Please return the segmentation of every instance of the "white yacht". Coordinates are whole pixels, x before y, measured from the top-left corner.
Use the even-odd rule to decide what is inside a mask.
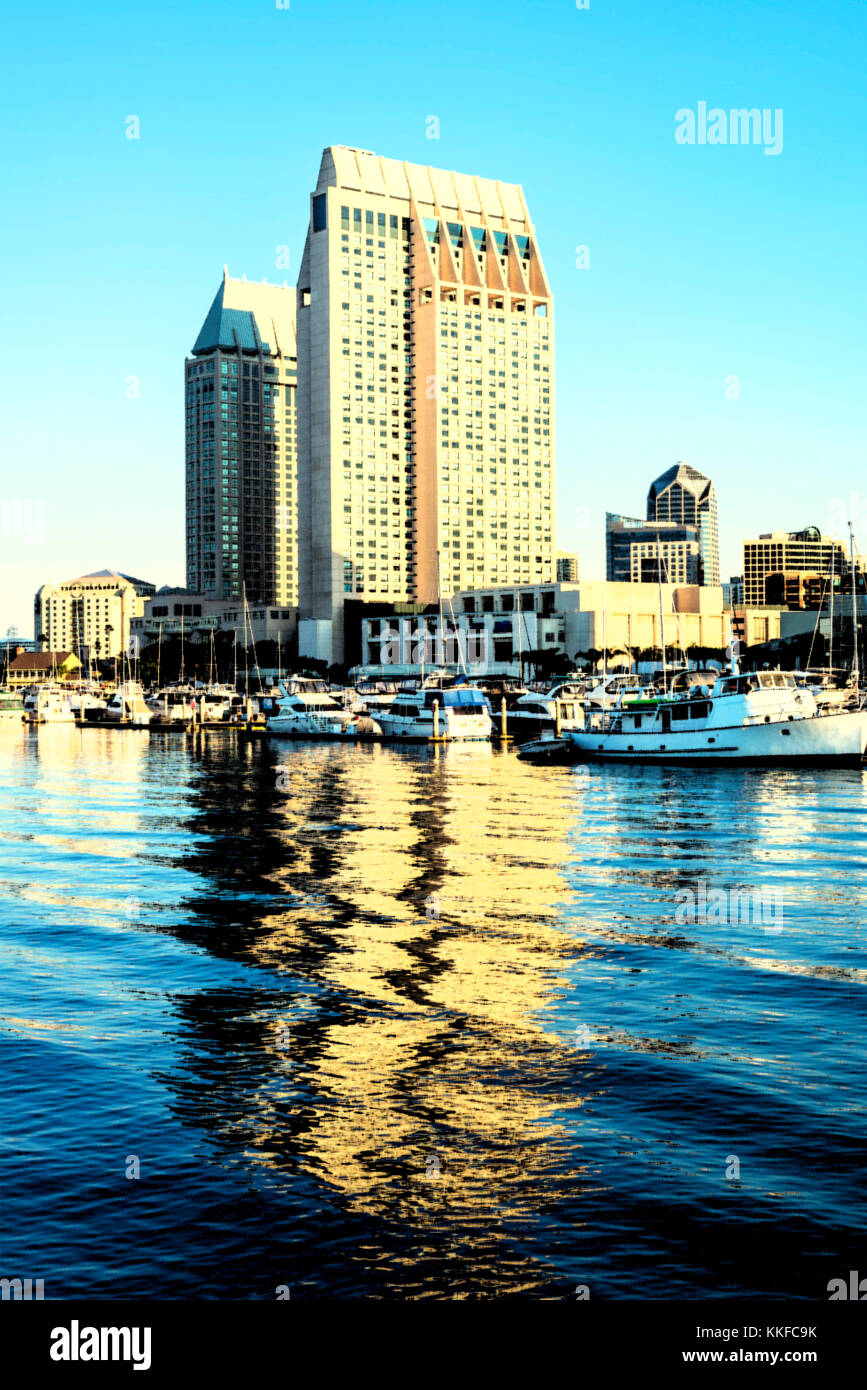
[[[627,699],[652,697],[656,692],[650,680],[634,673],[614,672],[593,679],[592,683],[588,682],[582,696],[585,708],[603,709],[612,708]]]
[[[298,677],[289,679],[280,685],[280,695],[275,711],[268,716],[266,728],[272,733],[304,738],[336,738],[353,739],[378,737],[381,731],[378,724],[360,708],[348,709],[334,698],[325,681]]]
[[[357,702],[375,719],[383,708],[388,708],[393,702],[397,694],[398,688],[395,682],[379,679],[368,679],[357,683],[354,688],[354,694]]]
[[[148,697],[146,703],[153,716],[153,722],[158,724],[188,723],[195,717],[203,723],[217,722],[228,720],[233,706],[234,693],[187,686],[181,687],[167,686]]]
[[[565,735],[585,757],[599,760],[718,763],[723,762],[860,762],[867,746],[867,713],[864,709],[820,711],[810,690],[798,688],[796,674],[776,671],[721,675],[713,685],[693,686],[681,694],[624,700],[619,706],[601,710],[586,709],[583,730],[569,730]]]
[[[120,684],[106,706],[105,717],[106,722],[122,724],[135,727],[148,727],[152,718],[152,713],[145,701],[141,684],[137,681],[129,680]]]
[[[854,681],[850,676],[848,681],[841,685],[827,673],[819,673],[807,671],[798,677],[798,684],[811,692],[819,710],[838,708],[857,700],[857,692]]]
[[[87,689],[78,689],[69,692],[69,698],[75,717],[82,720],[93,720],[101,718],[101,713],[106,710],[107,702]]]
[[[389,706],[378,709],[377,718],[384,738],[428,741],[436,737],[448,740],[490,740],[493,727],[490,704],[481,689],[465,683],[446,684],[433,679],[415,691],[399,691]]]
[[[556,682],[544,693],[530,691],[519,697],[507,712],[507,733],[518,742],[556,731],[558,703],[561,730],[583,728],[583,711],[586,686],[580,679],[572,678],[565,681]],[[500,733],[502,720],[501,715],[495,703],[493,711],[494,723]]]
[[[75,715],[70,700],[68,691],[54,685],[46,685],[37,689],[24,700],[31,724],[75,724]]]

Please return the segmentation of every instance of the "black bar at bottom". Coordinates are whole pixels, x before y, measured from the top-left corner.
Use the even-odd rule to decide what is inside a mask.
[[[292,1297],[276,1302],[0,1302],[0,1334],[5,1368],[79,1382],[108,1373],[162,1379],[179,1375],[212,1376],[217,1384],[264,1367],[286,1370],[288,1382],[302,1378],[299,1356],[315,1359],[318,1373],[343,1359],[368,1369],[409,1364],[396,1344],[404,1330],[428,1377],[442,1363],[443,1373],[455,1374],[457,1345],[448,1334],[444,1309],[366,1300],[340,1302]],[[850,1302],[731,1302],[659,1303],[574,1301],[570,1304],[547,1302],[531,1310],[532,1299],[459,1301],[447,1319],[465,1345],[468,1336],[487,1371],[504,1356],[550,1360],[555,1353],[601,1372],[667,1373],[677,1367],[700,1374],[707,1365],[786,1367],[799,1364],[826,1375],[860,1363],[867,1323],[864,1310]],[[508,1304],[508,1322],[500,1325],[501,1304]]]

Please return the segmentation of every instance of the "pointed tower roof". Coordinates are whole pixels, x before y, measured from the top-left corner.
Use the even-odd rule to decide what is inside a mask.
[[[223,280],[212,303],[192,350],[193,357],[220,348],[232,351],[263,352],[267,355],[295,356],[295,288],[231,278],[224,266]]]
[[[661,492],[676,480],[689,486],[691,491],[696,492],[705,490],[697,488],[696,484],[710,484],[711,480],[706,476],[683,460],[679,460],[676,464],[668,469],[651,484],[650,493],[657,494]]]

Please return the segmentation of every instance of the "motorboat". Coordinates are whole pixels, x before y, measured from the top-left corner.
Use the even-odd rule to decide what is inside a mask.
[[[75,724],[75,716],[67,690],[51,685],[46,685],[35,690],[32,695],[27,697],[24,703],[27,710],[29,719],[32,724]]]
[[[77,689],[69,692],[69,700],[76,718],[80,720],[95,721],[102,718],[107,707],[107,701],[85,689]]]
[[[819,710],[837,708],[857,702],[857,690],[852,677],[841,683],[828,673],[818,673],[808,671],[797,677],[799,685],[811,692]]]
[[[233,699],[240,706],[241,700],[233,693],[214,692],[205,687],[197,688],[189,686],[167,686],[147,698],[146,703],[152,713],[154,724],[190,723],[194,718],[203,723],[220,722],[228,719],[233,707]]]
[[[798,686],[797,672],[764,672],[723,674],[711,685],[691,685],[685,691],[624,700],[619,705],[605,709],[586,708],[583,728],[565,734],[585,757],[600,760],[710,763],[731,762],[861,762],[867,743],[867,710],[818,709],[813,693]]]
[[[363,680],[355,685],[353,693],[357,704],[361,706],[375,719],[381,710],[390,706],[393,702],[398,692],[398,687],[394,682],[380,679]]]
[[[581,695],[585,708],[598,709],[613,708],[626,699],[635,698],[650,698],[656,693],[654,684],[651,680],[635,673],[625,672],[613,672],[605,675],[587,684]]]
[[[136,727],[146,727],[150,725],[153,713],[145,701],[141,683],[133,680],[121,682],[108,702],[105,713],[105,722],[121,724]]]
[[[347,708],[337,700],[325,682],[314,678],[294,677],[281,683],[276,708],[268,716],[266,726],[270,733],[302,738],[333,738],[354,739],[380,737],[380,726],[361,708]]]
[[[463,740],[490,740],[493,729],[490,703],[482,690],[466,681],[448,681],[438,678],[430,678],[416,690],[400,690],[388,707],[379,709],[377,717],[384,738],[426,741],[438,738],[450,741]]]
[[[506,712],[506,733],[517,741],[537,738],[558,729],[583,727],[583,703],[587,688],[584,682],[574,677],[554,682],[545,692],[528,691],[519,697]],[[502,735],[502,714],[495,702],[492,716],[496,730]]]
[[[23,698],[13,692],[0,692],[0,722],[4,723],[13,721],[22,722],[27,718]]]

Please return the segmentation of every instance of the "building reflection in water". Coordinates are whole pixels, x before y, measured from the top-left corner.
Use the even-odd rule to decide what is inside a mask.
[[[440,1229],[446,1212],[451,1226],[494,1247],[511,1222],[537,1219],[543,1187],[549,1201],[559,1179],[575,1193],[592,1178],[583,1171],[569,1121],[580,1108],[591,1061],[545,1026],[545,1013],[565,988],[567,966],[584,945],[561,928],[569,831],[581,813],[581,781],[534,770],[484,745],[413,751],[307,745],[243,749],[240,762],[203,751],[208,774],[196,784],[201,807],[190,827],[198,848],[188,866],[213,886],[178,932],[257,970],[250,995],[190,999],[185,1006],[192,1076],[175,1081],[182,1106],[275,1179],[304,1174],[340,1197],[354,1213],[412,1225],[423,1243],[426,1221]],[[206,1106],[212,1080],[220,1096],[219,1108]],[[225,1047],[204,1036],[213,1028]]]

